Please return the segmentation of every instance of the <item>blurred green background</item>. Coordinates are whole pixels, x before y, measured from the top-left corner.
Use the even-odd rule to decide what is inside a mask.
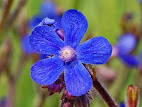
[[[55,3],[65,11],[69,9],[77,9],[81,11],[86,17],[88,21],[88,29],[86,34],[91,34],[94,36],[103,36],[107,38],[110,42],[111,44],[115,44],[117,40],[118,36],[122,34],[120,27],[120,21],[124,13],[129,12],[131,12],[134,16],[133,20],[138,26],[140,22],[140,5],[137,0],[55,0]],[[35,106],[39,99],[39,93],[37,93],[37,88],[34,86],[38,85],[30,78],[30,68],[32,64],[33,64],[32,59],[28,59],[28,60],[24,65],[21,75],[17,81],[16,87],[15,102],[15,106],[13,107],[35,107]],[[118,103],[125,101],[125,97],[127,85],[131,84],[140,85],[138,84],[136,78],[137,78],[139,74],[138,74],[136,69],[126,69],[132,71],[128,74],[125,71],[125,66],[117,59],[116,59],[111,62],[111,67],[115,69],[117,73],[117,79],[108,87],[107,88],[112,96],[115,98]],[[13,50],[11,54],[12,56],[12,62],[13,62],[11,66],[12,71],[14,72],[15,67],[18,65],[21,52],[20,42],[20,38],[18,34],[15,29],[16,29],[16,25],[20,24],[16,19],[13,26],[7,31],[9,32],[1,33],[0,38],[2,42],[5,37],[9,37],[12,41],[12,45],[14,52]],[[20,13],[18,18],[17,19],[22,15],[26,16],[28,20],[29,19],[34,15],[38,13],[39,11],[39,7],[42,0],[26,0],[26,4]],[[7,77],[5,73],[0,73],[0,99],[7,96],[8,94],[8,81]],[[58,107],[60,103],[60,100],[61,94],[55,94],[47,97],[45,103],[43,107]],[[97,94],[91,102],[91,107],[106,107],[105,103],[102,100],[98,94]],[[1,17],[3,11],[1,11],[5,0],[0,0],[0,15]],[[13,0],[13,4],[12,7],[10,11],[14,10],[15,6],[16,7],[19,0]],[[140,100],[140,107],[142,106],[141,102],[142,100]],[[123,80],[123,86],[121,86],[122,82]],[[124,76],[129,75],[126,77]]]

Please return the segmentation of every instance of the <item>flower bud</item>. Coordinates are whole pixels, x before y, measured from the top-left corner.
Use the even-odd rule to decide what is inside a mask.
[[[75,96],[72,96],[66,89],[64,92],[64,95],[66,98],[72,100],[70,99],[75,99]]]
[[[65,102],[67,103],[64,103],[63,107],[72,107],[71,103],[69,102]]]
[[[137,107],[138,105],[138,87],[137,86],[129,85],[127,89],[127,98],[126,96],[127,100],[126,98],[127,102],[127,107]]]
[[[58,36],[63,40],[64,40],[64,34],[62,30],[60,29],[56,29],[55,31]]]
[[[59,78],[60,79],[57,79],[53,84],[46,86],[48,85],[45,85],[41,88],[48,88],[48,89],[50,92],[49,96],[50,95],[51,95],[57,92],[59,93],[59,91],[60,93],[63,88],[64,84],[63,85],[63,80]]]

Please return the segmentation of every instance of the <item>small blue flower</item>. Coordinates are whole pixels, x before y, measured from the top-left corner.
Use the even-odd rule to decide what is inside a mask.
[[[84,67],[82,63],[91,64],[103,64],[107,62],[111,54],[112,50],[111,44],[103,37],[96,37],[86,41],[84,43],[80,44],[80,42],[84,35],[87,29],[88,25],[87,21],[85,17],[82,13],[77,10],[73,9],[66,11],[63,16],[61,21],[62,23],[62,27],[65,35],[64,40],[64,41],[59,38],[59,37],[51,27],[47,26],[37,26],[29,37],[30,39],[29,41],[31,46],[37,53],[44,54],[49,54],[53,55],[53,57],[44,59],[37,62],[31,67],[31,78],[36,82],[42,85],[49,85],[55,82],[61,74],[63,70],[64,72],[64,77],[66,88],[69,93],[74,96],[80,96],[88,92],[89,90],[92,86],[92,80],[90,75],[86,68]]]
[[[32,29],[36,27],[44,18],[48,17],[50,19],[55,19],[56,21],[55,25],[60,28],[61,28],[61,20],[62,14],[57,14],[57,10],[56,6],[54,2],[49,2],[46,1],[42,2],[42,3],[40,7],[40,12],[36,15],[31,18],[29,22],[29,27]]]
[[[129,33],[122,35],[119,39],[116,45],[118,53],[118,57],[124,62],[124,64],[128,65],[126,66],[134,67],[138,66],[139,62],[137,57],[133,55],[130,54],[130,52],[131,52],[135,49],[137,41],[136,40],[135,36],[133,34]]]

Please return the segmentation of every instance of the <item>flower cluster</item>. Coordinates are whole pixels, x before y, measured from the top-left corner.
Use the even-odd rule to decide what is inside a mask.
[[[45,54],[54,55],[50,58],[43,59],[41,60],[36,62],[31,68],[31,78],[36,82],[42,85],[49,85],[54,83],[58,78],[61,74],[63,71],[64,75],[65,87],[66,89],[71,95],[76,96],[80,96],[88,92],[92,86],[92,79],[89,73],[82,63],[89,64],[103,64],[107,62],[111,54],[112,50],[111,44],[108,41],[108,40],[103,37],[95,37],[88,40],[81,44],[80,43],[80,42],[84,35],[87,29],[88,25],[87,21],[85,17],[82,13],[77,10],[73,9],[72,9],[65,12],[61,20],[61,22],[64,34],[64,41],[58,36],[54,29],[48,26],[41,25],[36,27],[29,37],[29,42],[31,46],[34,51],[40,54]]]

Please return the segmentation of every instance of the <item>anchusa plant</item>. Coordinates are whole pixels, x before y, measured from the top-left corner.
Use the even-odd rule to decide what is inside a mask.
[[[73,9],[72,9],[65,12],[61,20],[62,28],[63,29],[58,30],[54,27],[48,26],[41,24],[34,29],[29,38],[29,42],[31,46],[34,51],[40,54],[47,54],[52,55],[52,57],[44,59],[41,60],[36,62],[31,68],[31,78],[36,82],[41,85],[47,85],[47,87],[52,93],[59,92],[64,89],[62,102],[64,102],[63,105],[69,105],[75,104],[70,102],[74,101],[72,102],[78,101],[78,97],[83,102],[84,100],[87,105],[89,100],[88,93],[93,83],[91,76],[86,68],[85,68],[83,64],[103,64],[107,62],[111,54],[112,50],[111,44],[108,41],[108,40],[101,36],[92,38],[84,42],[85,43],[80,44],[80,42],[84,35],[87,29],[88,25],[87,21],[85,17],[82,13],[77,10]],[[57,33],[57,31],[61,31],[63,33]],[[62,106],[65,107],[71,107],[69,106]],[[48,22],[49,24],[48,20],[43,22]],[[61,34],[65,34],[62,37]]]

